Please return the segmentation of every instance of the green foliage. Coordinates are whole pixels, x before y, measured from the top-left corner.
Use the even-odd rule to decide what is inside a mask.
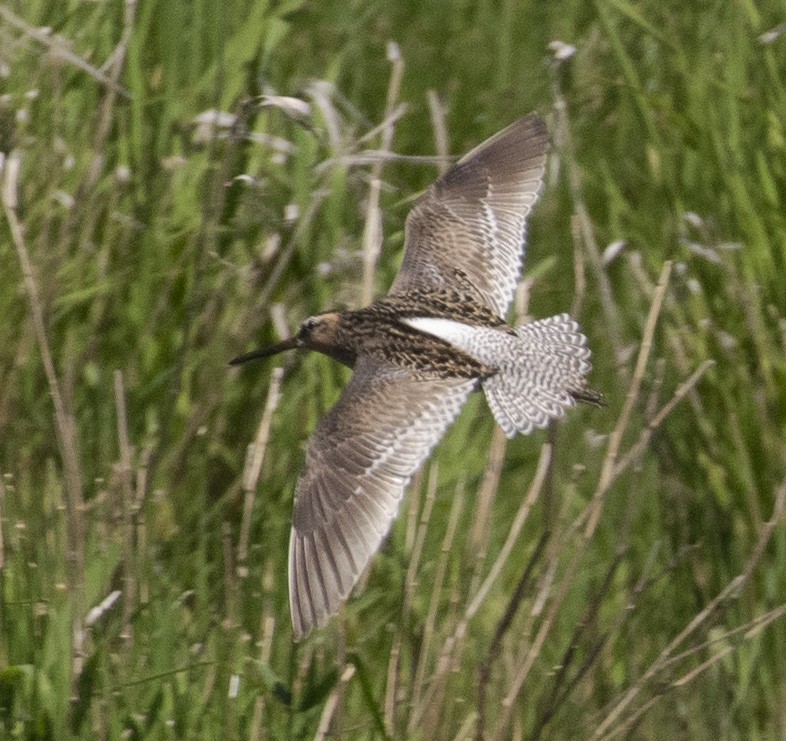
[[[363,2],[124,0],[27,1],[0,5],[0,145],[5,181],[0,250],[0,733],[11,738],[128,738],[313,737],[319,728],[345,738],[584,737],[622,732],[647,738],[750,738],[783,736],[786,536],[777,497],[786,476],[786,132],[786,37],[779,3],[641,2]],[[577,409],[553,430],[503,445],[481,397],[473,398],[410,490],[391,536],[337,621],[300,645],[291,641],[286,580],[292,492],[306,438],[349,376],[324,357],[288,357],[253,499],[248,550],[242,554],[245,456],[264,415],[273,363],[232,371],[226,361],[320,310],[360,303],[363,235],[371,166],[358,155],[379,148],[391,73],[385,44],[396,41],[404,66],[393,150],[402,155],[434,155],[436,135],[426,93],[435,90],[445,106],[451,153],[460,153],[532,109],[546,114],[556,143],[547,189],[532,221],[527,261],[534,317],[574,309],[594,349],[593,384],[607,396],[607,409]],[[386,290],[402,257],[403,223],[412,196],[434,179],[437,169],[402,160],[384,164],[381,203],[387,240],[376,269],[376,291]],[[495,583],[473,604],[527,498],[547,438],[554,448],[548,472]],[[653,335],[646,324],[666,260],[674,261]],[[264,96],[293,95],[311,107],[300,119]],[[608,451],[619,427],[617,466],[603,485]],[[577,49],[559,64],[547,44],[557,39]],[[30,258],[36,296],[25,281],[19,242]],[[652,349],[639,380],[634,370],[643,339]],[[618,242],[625,246],[605,263],[593,250]],[[626,419],[626,394],[638,379],[642,385]],[[47,372],[36,306],[56,379]]]

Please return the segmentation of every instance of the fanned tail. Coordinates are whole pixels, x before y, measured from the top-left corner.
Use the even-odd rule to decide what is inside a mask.
[[[577,400],[600,405],[605,404],[602,395],[586,386],[585,376],[591,371],[590,351],[578,325],[567,313],[516,327],[512,333],[494,328],[471,325],[448,319],[423,317],[405,318],[403,322],[414,328],[440,338],[465,352],[495,371],[480,381],[489,405],[498,423],[508,437],[531,432],[535,428],[546,426],[550,420],[562,417],[567,409],[574,406]]]
[[[553,419],[561,418],[567,409],[575,405],[576,400],[600,405],[604,403],[602,395],[587,386],[585,376],[591,371],[590,354],[586,337],[582,334],[578,324],[567,313],[514,328],[515,337],[508,335],[508,347],[497,363],[498,372],[481,382],[488,402],[497,422],[508,437],[530,433],[533,429],[544,427]]]

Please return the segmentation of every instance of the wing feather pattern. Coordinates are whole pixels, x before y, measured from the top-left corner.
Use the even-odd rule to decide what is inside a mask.
[[[289,561],[290,605],[295,637],[300,638],[326,623],[337,610],[380,545],[398,511],[405,487],[459,412],[476,383],[472,380],[416,376],[414,371],[366,356],[359,357],[353,376],[334,407],[319,423],[307,449],[305,469],[296,486]]]
[[[419,289],[426,291],[464,284],[473,298],[504,318],[519,280],[525,251],[526,219],[537,200],[543,183],[548,147],[548,136],[544,122],[537,115],[530,115],[512,124],[471,151],[433,185],[416,203],[407,219],[404,261],[389,294],[400,295]]]

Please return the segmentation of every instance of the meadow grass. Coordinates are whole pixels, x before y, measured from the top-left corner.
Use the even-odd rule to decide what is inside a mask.
[[[0,734],[13,738],[613,738],[776,738],[786,734],[786,445],[786,105],[783,6],[775,2],[472,2],[138,1],[0,3],[0,649]],[[301,644],[292,643],[286,580],[292,493],[308,435],[349,377],[326,357],[292,355],[237,371],[227,360],[292,331],[310,313],[357,304],[388,288],[402,257],[404,219],[413,199],[448,161],[532,109],[546,116],[555,143],[544,195],[531,223],[525,276],[516,315],[541,317],[571,309],[591,341],[595,369],[590,380],[609,401],[605,409],[578,408],[550,431],[507,442],[477,394],[412,485],[388,541],[337,620]]]

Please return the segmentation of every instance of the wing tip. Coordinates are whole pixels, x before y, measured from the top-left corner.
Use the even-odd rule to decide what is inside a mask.
[[[358,565],[355,560],[359,557],[349,544],[341,528],[335,530],[341,552],[337,555],[332,549],[326,538],[315,537],[315,533],[305,534],[293,527],[291,531],[288,569],[289,573],[289,588],[290,614],[295,642],[305,639],[313,631],[323,627],[337,614],[376,550],[368,548],[363,556],[364,562]],[[325,571],[329,572],[326,579]]]
[[[498,152],[506,158],[510,155],[510,150],[515,149],[528,160],[541,157],[545,159],[550,146],[550,136],[545,120],[540,114],[533,112],[516,120],[472,149],[456,163],[460,165],[486,154],[493,157],[493,150]]]

